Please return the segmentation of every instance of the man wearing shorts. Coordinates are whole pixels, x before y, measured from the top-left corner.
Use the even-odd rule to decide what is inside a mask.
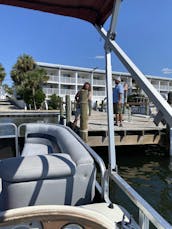
[[[123,126],[122,123],[122,116],[124,100],[124,89],[122,83],[121,85],[121,80],[120,76],[116,76],[115,79],[115,88],[113,90],[113,106],[115,117],[115,125],[118,126],[122,127]]]

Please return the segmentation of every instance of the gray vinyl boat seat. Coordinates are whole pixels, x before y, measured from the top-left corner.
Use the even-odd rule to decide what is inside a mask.
[[[41,155],[45,154],[58,153],[60,152],[60,150],[57,144],[57,140],[56,135],[52,129],[51,127],[49,131],[48,132],[42,124],[38,126],[27,124],[26,127],[25,138],[24,147],[21,154],[23,156]]]
[[[56,125],[35,123],[36,124],[27,124],[26,129],[26,140],[27,148],[25,145],[21,156],[14,158],[5,159],[0,161],[0,176],[2,180],[2,191],[0,195],[0,210],[4,210],[26,206],[50,204],[74,205],[80,205],[92,203],[95,193],[95,181],[96,171],[94,161],[86,149],[66,127],[60,125]]]

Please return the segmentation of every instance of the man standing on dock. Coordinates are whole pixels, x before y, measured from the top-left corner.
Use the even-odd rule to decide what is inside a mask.
[[[115,117],[115,125],[118,126],[118,124],[121,128],[123,126],[122,123],[122,115],[124,100],[124,89],[122,83],[121,85],[121,80],[120,76],[116,76],[115,79],[115,88],[113,90],[113,106]]]

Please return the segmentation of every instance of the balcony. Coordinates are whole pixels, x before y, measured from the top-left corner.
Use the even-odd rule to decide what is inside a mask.
[[[93,85],[98,85],[99,86],[100,85],[105,86],[105,80],[101,80],[95,79],[93,81]]]
[[[48,78],[48,82],[52,81],[51,82],[59,83],[59,80],[58,76],[54,75],[48,75],[49,79]]]
[[[43,91],[46,95],[59,94],[59,89],[57,88],[43,88]]]
[[[77,82],[79,83],[77,84],[84,84],[86,82],[90,82],[90,78],[78,78]]]
[[[169,86],[167,85],[160,85],[160,90],[163,91],[168,91],[169,90]]]
[[[61,89],[60,92],[61,95],[75,95],[76,91],[73,89]]]
[[[75,77],[68,77],[61,75],[60,79],[61,83],[70,84],[75,84]]]
[[[153,84],[154,87],[158,90],[159,90],[159,84]]]
[[[93,94],[93,96],[97,96],[104,97],[106,96],[105,91],[95,91],[94,89]]]

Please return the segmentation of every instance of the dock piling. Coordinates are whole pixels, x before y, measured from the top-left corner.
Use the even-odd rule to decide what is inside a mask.
[[[87,91],[85,90],[81,90],[81,108],[80,123],[80,136],[86,143],[88,140],[88,102]]]
[[[69,121],[70,123],[71,115],[71,106],[70,95],[66,95],[66,108],[65,106],[66,112],[66,123],[68,126]]]
[[[60,107],[60,124],[65,125],[66,125],[65,121],[66,122],[64,115],[63,104],[63,99],[61,96]]]
[[[131,108],[132,107],[128,106],[128,122],[131,122]]]

